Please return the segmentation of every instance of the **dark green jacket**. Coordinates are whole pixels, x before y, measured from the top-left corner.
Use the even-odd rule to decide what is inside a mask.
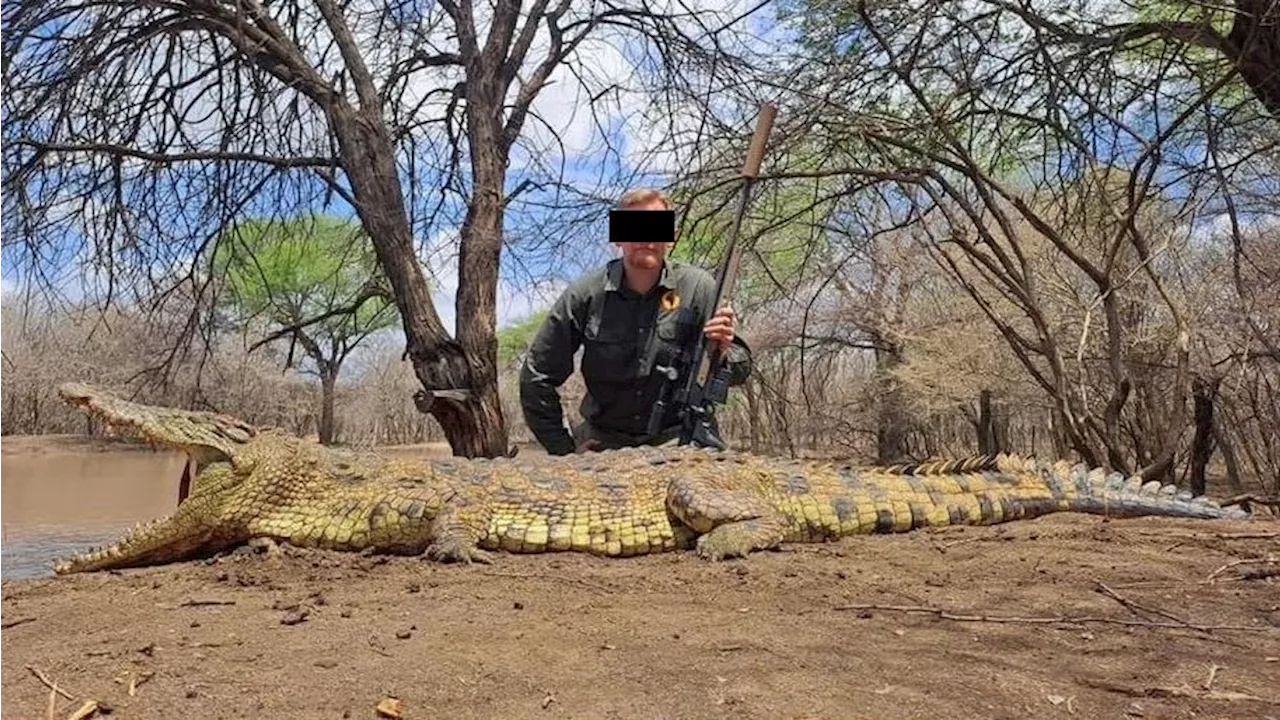
[[[715,310],[715,278],[702,268],[667,259],[657,287],[644,297],[624,285],[622,260],[616,259],[572,284],[557,300],[532,343],[522,368],[520,390],[524,419],[536,438],[553,455],[573,453],[576,443],[565,424],[558,388],[573,373],[575,353],[583,347],[581,368],[587,391],[579,410],[589,425],[608,433],[632,438],[637,446],[646,442],[650,412],[659,398],[663,377],[652,372],[655,365],[673,363],[682,347],[690,351],[703,339],[702,328]],[[737,336],[728,355],[732,386],[744,383],[751,370],[750,348]],[[679,422],[671,411],[663,424],[667,429]]]

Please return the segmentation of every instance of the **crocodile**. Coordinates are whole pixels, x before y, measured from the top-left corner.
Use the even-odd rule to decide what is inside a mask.
[[[1251,514],[1161,483],[1062,461],[1050,462],[1004,454],[889,466],[862,466],[827,461],[782,459],[742,452],[686,447],[630,448],[562,457],[475,459],[389,459],[368,450],[337,449],[272,428],[258,427],[222,414],[142,405],[79,382],[59,387],[64,402],[102,420],[110,432],[186,453],[195,470],[191,491],[170,516],[136,527],[116,543],[54,562],[57,574],[171,563],[208,556],[248,543],[276,543],[340,551],[411,554],[446,562],[494,562],[496,550],[514,553],[577,551],[613,558],[685,550],[714,562],[792,543],[833,541],[849,535],[897,532],[951,525],[990,525],[1064,511],[1116,517],[1152,515],[1210,519],[1244,519]]]

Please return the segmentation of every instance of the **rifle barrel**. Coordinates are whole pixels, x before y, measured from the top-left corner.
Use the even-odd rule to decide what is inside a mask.
[[[778,110],[773,104],[765,103],[760,108],[755,129],[741,173],[743,182],[727,248],[718,272],[713,313],[725,305],[726,300],[733,292],[739,265],[739,241],[742,223],[749,206],[751,190],[757,179],[770,132]],[[720,359],[718,350],[712,354],[708,378],[712,375]],[[700,352],[695,358],[694,373],[698,371],[703,356]]]

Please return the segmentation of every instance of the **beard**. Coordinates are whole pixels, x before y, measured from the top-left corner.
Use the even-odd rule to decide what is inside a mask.
[[[660,268],[662,264],[662,258],[661,254],[655,251],[645,250],[640,250],[631,255],[630,262],[635,268],[645,270],[651,270]]]

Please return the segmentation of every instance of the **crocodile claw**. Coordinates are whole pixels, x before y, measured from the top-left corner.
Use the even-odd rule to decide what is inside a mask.
[[[745,557],[754,551],[777,548],[781,542],[785,529],[784,524],[777,519],[763,518],[750,519],[717,526],[697,539],[697,554],[705,560],[716,561],[732,558]]]
[[[454,539],[447,539],[434,542],[427,549],[425,554],[428,559],[439,562],[451,563],[455,562],[469,564],[475,563],[492,564],[494,559],[492,554],[460,540]]]
[[[724,535],[705,535],[697,539],[697,554],[703,559],[714,562],[746,556],[750,549],[746,547],[735,547],[731,536]]]

